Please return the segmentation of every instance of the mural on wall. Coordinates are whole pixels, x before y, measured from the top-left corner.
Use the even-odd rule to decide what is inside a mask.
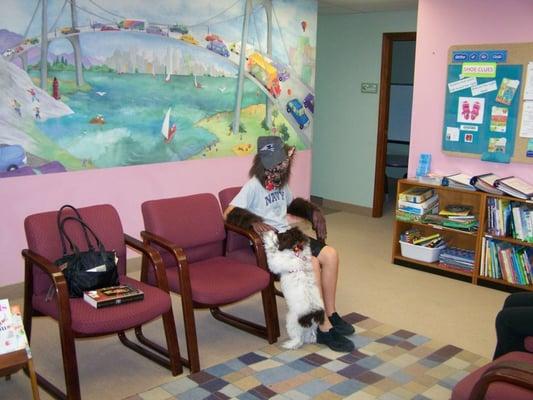
[[[313,130],[316,29],[317,3],[313,0],[270,0],[258,2],[251,0],[200,0],[193,2],[186,0],[113,0],[3,0],[0,24],[0,177],[14,176],[174,161],[254,154],[257,136],[278,134],[287,143],[301,149],[311,148]]]

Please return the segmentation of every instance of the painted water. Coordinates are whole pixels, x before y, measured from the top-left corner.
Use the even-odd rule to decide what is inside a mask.
[[[217,136],[195,125],[199,120],[220,112],[233,111],[237,82],[236,78],[198,76],[197,80],[202,86],[201,90],[194,88],[194,76],[172,76],[170,82],[166,82],[163,75],[95,73],[86,71],[83,78],[92,88],[87,92],[79,91],[62,99],[70,106],[74,114],[37,123],[38,128],[64,149],[80,159],[90,161],[98,168],[184,160],[202,152],[204,148],[217,142]],[[249,81],[245,81],[242,107],[265,102],[265,96]],[[163,118],[170,107],[170,124],[176,124],[176,134],[170,143],[165,143],[161,131]],[[67,71],[52,74],[60,81],[74,81],[74,72]],[[99,115],[103,116],[106,124],[96,124],[89,122]]]

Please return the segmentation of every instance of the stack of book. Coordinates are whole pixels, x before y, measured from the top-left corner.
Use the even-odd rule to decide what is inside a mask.
[[[439,202],[438,196],[433,189],[425,187],[413,187],[399,194],[396,215],[398,220],[410,222],[413,221],[419,221],[421,217],[427,214],[434,214],[438,212]]]
[[[431,248],[436,248],[440,247],[445,243],[442,237],[439,233],[433,234],[424,234],[417,229],[415,227],[414,229],[410,229],[404,232],[400,236],[400,241],[420,246]]]
[[[533,211],[528,204],[499,198],[487,198],[488,232],[493,235],[510,237],[527,242],[533,243]]]
[[[472,206],[466,205],[452,204],[444,207],[443,209],[439,211],[438,215],[425,215],[422,219],[422,223],[429,223],[444,226],[450,228],[468,231],[476,231],[478,227],[479,223],[475,215],[472,214]]]
[[[475,255],[473,250],[462,249],[454,247],[449,247],[444,249],[440,252],[439,259],[439,266],[445,268],[458,271],[465,272],[472,272],[474,265],[474,259]]]
[[[528,247],[514,246],[508,243],[501,242],[485,236],[482,241],[482,251],[481,258],[480,275],[496,279],[502,279],[513,284],[528,285],[533,284],[533,271],[532,267],[533,253],[533,249]]]

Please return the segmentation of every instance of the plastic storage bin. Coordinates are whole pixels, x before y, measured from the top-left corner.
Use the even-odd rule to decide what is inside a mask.
[[[401,254],[402,256],[429,263],[437,261],[439,257],[440,251],[447,246],[442,246],[435,248],[426,247],[405,242],[400,241],[401,249]]]

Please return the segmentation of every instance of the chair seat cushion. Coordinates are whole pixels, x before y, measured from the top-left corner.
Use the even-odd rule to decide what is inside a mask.
[[[533,394],[531,391],[503,382],[496,382],[489,385],[485,400],[500,400],[504,399],[523,400],[532,400]],[[468,400],[471,392],[475,384],[486,370],[495,363],[494,361],[473,372],[457,383],[453,390],[451,400]],[[496,362],[500,361],[519,361],[533,363],[533,353],[519,352],[511,352],[500,357]]]
[[[77,336],[88,336],[119,332],[141,325],[159,316],[171,308],[171,300],[169,295],[158,288],[124,276],[120,276],[120,284],[127,285],[140,289],[144,292],[144,299],[140,301],[134,301],[129,303],[97,309],[90,305],[81,298],[70,298],[70,305],[72,321],[71,326]],[[33,297],[33,309],[58,320],[59,314],[56,295],[49,301],[45,301],[45,295],[37,295]]]
[[[220,305],[229,304],[245,298],[264,289],[269,284],[270,278],[270,274],[266,271],[252,264],[248,264],[226,257],[216,257],[209,259],[189,264],[190,277],[193,301],[205,305]],[[166,268],[169,285],[172,291],[180,293],[177,267]]]

